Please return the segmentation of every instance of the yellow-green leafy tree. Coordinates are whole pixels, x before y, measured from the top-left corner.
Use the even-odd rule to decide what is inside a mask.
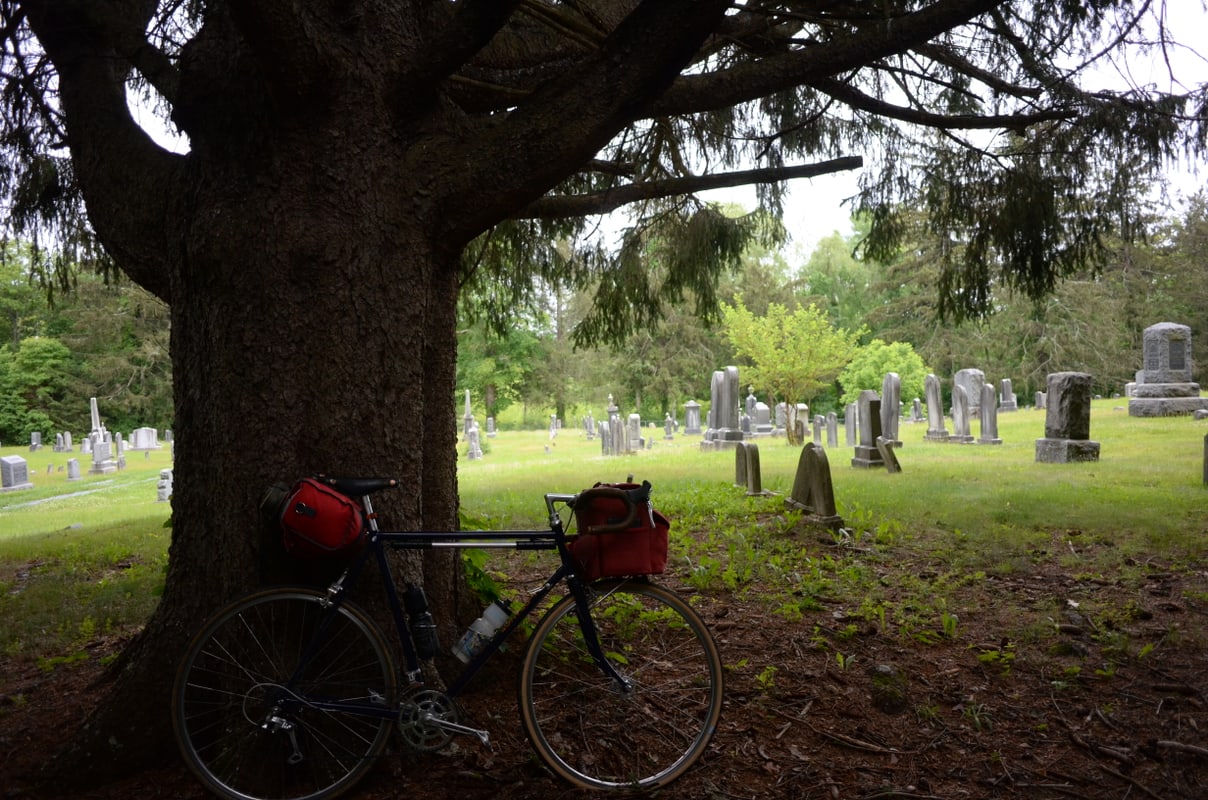
[[[857,351],[859,338],[864,332],[863,328],[854,331],[833,326],[828,317],[813,304],[791,308],[779,303],[770,303],[765,314],[759,317],[745,307],[742,297],[738,295],[734,306],[723,305],[724,328],[737,356],[747,362],[742,366],[744,382],[771,394],[776,400],[785,402],[787,409],[786,427],[789,444],[798,445],[802,439],[796,423],[796,406],[798,402],[810,402],[839,375]]]

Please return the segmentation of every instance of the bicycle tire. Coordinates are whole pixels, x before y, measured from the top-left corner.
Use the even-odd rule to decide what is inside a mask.
[[[235,602],[214,615],[193,639],[176,673],[172,698],[172,724],[184,761],[210,790],[231,800],[318,800],[335,796],[353,785],[368,771],[385,747],[394,720],[321,709],[314,702],[361,700],[394,708],[397,698],[397,671],[378,626],[357,606],[344,602],[333,616],[326,615],[326,594],[303,588],[265,590]],[[300,660],[321,620],[329,626],[309,665],[299,670]],[[298,672],[291,689],[282,685]]]
[[[638,581],[611,581],[594,584],[591,615],[607,658],[631,685],[624,692],[595,664],[585,647],[573,596],[564,597],[543,616],[531,637],[522,666],[519,693],[519,706],[525,733],[536,752],[555,774],[577,786],[592,789],[653,789],[677,779],[699,759],[714,734],[720,716],[723,693],[723,671],[719,651],[705,624],[686,602],[665,588]]]

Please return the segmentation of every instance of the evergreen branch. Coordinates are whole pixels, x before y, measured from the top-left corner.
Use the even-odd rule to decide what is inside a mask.
[[[909,51],[948,31],[1004,4],[1005,0],[943,0],[921,10],[893,19],[873,20],[850,36],[704,74],[682,76],[646,109],[647,116],[673,116],[727,108],[861,68],[884,57]]]
[[[671,178],[629,184],[604,191],[578,195],[546,196],[530,204],[516,213],[515,218],[542,219],[567,218],[608,213],[622,206],[639,201],[678,196],[714,189],[784,181],[790,179],[814,177],[863,167],[863,159],[859,156],[850,156],[807,165],[765,168],[716,174]]]
[[[838,80],[828,78],[812,81],[811,86],[853,108],[883,117],[943,130],[960,129],[1021,129],[1033,124],[1070,119],[1077,115],[1071,110],[1058,109],[1028,114],[986,115],[971,114],[945,115],[914,108],[898,106],[862,93],[850,85]]]

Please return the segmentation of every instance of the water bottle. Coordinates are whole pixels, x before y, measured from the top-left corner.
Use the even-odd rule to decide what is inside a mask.
[[[482,616],[475,620],[452,651],[457,658],[464,663],[470,662],[491,640],[498,629],[507,619],[511,613],[510,607],[504,600],[497,600],[485,609]]]
[[[422,659],[430,659],[434,657],[439,649],[436,626],[432,615],[429,610],[425,595],[421,587],[411,586],[404,593],[404,602],[410,623],[410,631],[417,655]]]

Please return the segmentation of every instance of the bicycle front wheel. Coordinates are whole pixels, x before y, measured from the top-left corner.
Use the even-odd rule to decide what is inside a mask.
[[[176,674],[172,702],[172,727],[187,765],[214,793],[236,800],[320,800],[340,793],[362,777],[385,747],[392,723],[387,716],[351,713],[340,704],[377,710],[394,709],[397,697],[396,670],[379,630],[363,611],[347,602],[335,610],[325,607],[326,594],[306,589],[272,589],[242,599],[216,614],[193,640]]]
[[[539,756],[557,775],[578,786],[595,789],[649,789],[666,784],[683,774],[702,755],[716,728],[722,705],[722,666],[719,650],[702,620],[685,601],[664,588],[644,582],[613,581],[593,585],[591,614],[604,655],[624,680],[623,686],[605,674],[587,651],[573,597],[567,596],[550,609],[533,632],[524,660],[519,690],[519,706],[525,732]]]

